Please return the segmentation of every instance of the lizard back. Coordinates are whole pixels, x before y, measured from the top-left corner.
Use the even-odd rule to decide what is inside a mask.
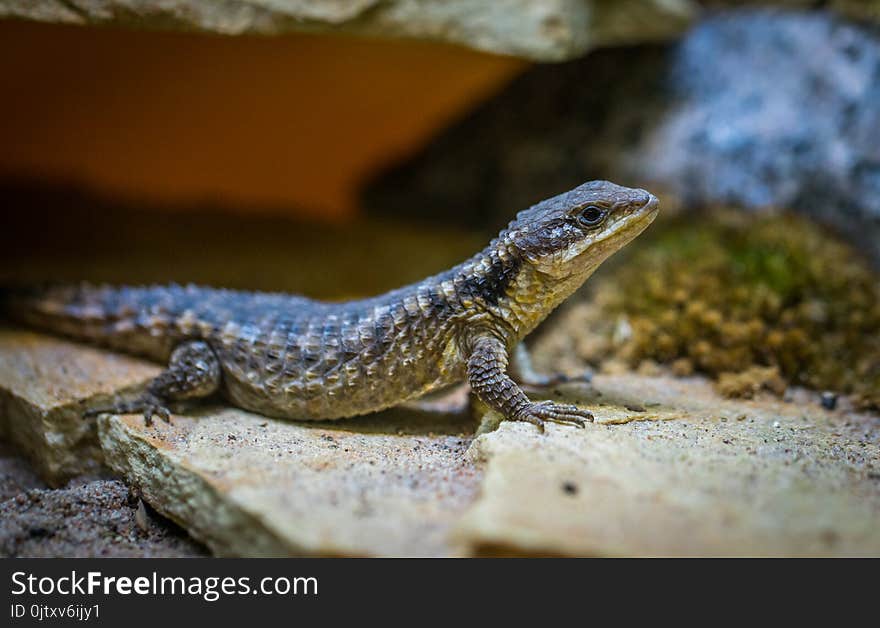
[[[94,344],[164,362],[179,343],[196,339],[207,341],[222,366],[222,391],[235,405],[270,416],[300,419],[328,419],[375,411],[458,381],[463,378],[463,363],[456,344],[456,322],[464,310],[454,289],[443,292],[445,278],[454,285],[454,273],[450,272],[374,298],[336,303],[317,301],[295,295],[245,292],[193,286],[110,287],[85,284],[51,286],[8,293],[5,310],[13,320]]]

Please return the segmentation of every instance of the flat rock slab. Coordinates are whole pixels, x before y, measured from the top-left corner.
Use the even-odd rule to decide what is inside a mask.
[[[307,424],[279,421],[232,409],[220,409],[189,417],[174,417],[171,425],[158,422],[148,429],[140,416],[103,416],[100,420],[100,439],[108,464],[139,488],[150,505],[185,527],[220,556],[348,555],[431,556],[454,554],[448,531],[476,495],[481,473],[465,456],[473,426],[471,420],[399,409],[362,419],[326,424]]]
[[[82,420],[83,408],[106,404],[114,394],[125,393],[141,387],[160,371],[157,366],[135,359],[47,336],[20,330],[0,328],[0,437],[15,445],[35,466],[45,481],[59,487],[67,478],[95,471],[100,465],[103,457],[98,444],[94,421]]]
[[[814,408],[816,403],[736,402],[719,399],[708,384],[699,380],[618,376],[595,378],[602,397],[626,403],[637,396],[650,407],[633,410],[611,403],[596,408],[597,422],[580,431],[552,425],[541,438],[525,425],[505,423],[498,430],[477,437],[468,456],[486,468],[481,497],[456,530],[473,553],[520,553],[573,555],[650,556],[879,556],[880,552],[880,422],[877,417],[827,413]],[[596,394],[569,390],[569,400],[594,403]]]
[[[593,410],[598,421],[582,430],[550,424],[542,436],[531,425],[506,423],[493,430],[488,420],[475,439],[470,417],[403,408],[343,422],[287,423],[228,408],[209,408],[146,428],[141,416],[102,416],[97,423],[80,420],[81,404],[99,401],[122,389],[141,385],[158,370],[152,365],[36,334],[0,331],[0,420],[6,440],[29,455],[47,479],[106,463],[133,485],[144,500],[222,556],[331,555],[433,556],[488,554],[632,555],[880,555],[880,418],[849,412],[844,403],[836,412],[822,409],[815,394],[798,392],[790,403],[768,398],[746,401],[720,399],[708,381],[632,374],[597,375],[593,385],[567,385],[547,395],[578,402]],[[120,551],[142,551],[146,541],[129,524],[134,511],[112,483],[103,482],[76,494],[46,515],[57,519],[62,508],[74,515],[80,499],[92,500],[95,512],[106,506],[108,515],[91,517],[98,528],[124,514]],[[42,526],[21,518],[50,497],[30,490],[10,499],[0,530],[12,552],[38,552]],[[101,555],[100,541],[84,542],[83,553]],[[74,548],[80,535],[72,529],[63,547]]]

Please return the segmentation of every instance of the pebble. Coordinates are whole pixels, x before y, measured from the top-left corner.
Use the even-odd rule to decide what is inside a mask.
[[[821,395],[821,403],[822,407],[828,410],[833,410],[837,408],[838,395],[830,391],[824,391]]]

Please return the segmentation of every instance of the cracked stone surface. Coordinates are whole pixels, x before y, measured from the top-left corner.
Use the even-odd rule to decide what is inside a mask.
[[[455,43],[490,52],[514,55],[542,61],[555,61],[575,57],[598,45],[651,40],[669,37],[681,31],[698,12],[698,4],[692,0],[591,0],[498,0],[491,2],[468,0],[235,0],[220,3],[207,0],[0,0],[0,16],[72,24],[118,25],[163,30],[203,31],[228,35],[255,34],[278,34],[294,31],[317,32],[338,32],[379,37],[412,38]]]

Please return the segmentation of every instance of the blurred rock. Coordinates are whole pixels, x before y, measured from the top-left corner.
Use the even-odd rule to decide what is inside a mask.
[[[83,420],[83,408],[106,404],[114,394],[125,393],[143,385],[158,373],[158,367],[138,360],[27,331],[0,328],[0,437],[13,445],[29,459],[44,480],[54,486],[59,486],[70,477],[98,471],[103,459],[98,443],[94,421]]]
[[[34,488],[45,488],[45,485],[29,464],[23,459],[8,445],[0,441],[0,502],[5,501],[18,494]]]
[[[632,0],[609,2],[598,0],[505,0],[490,2],[478,0],[351,0],[283,0],[271,2],[241,0],[231,3],[219,3],[208,0],[71,0],[67,2],[48,0],[0,0],[0,16],[76,24],[111,24],[168,30],[196,30],[235,35],[248,33],[275,34],[293,31],[322,32],[341,32],[380,37],[406,37],[455,43],[486,51],[545,61],[573,58],[598,45],[646,41],[669,37],[680,32],[698,12],[698,4],[692,0]]]
[[[856,24],[823,12],[781,12],[769,10],[743,10],[717,14],[696,26],[679,44],[598,51],[577,62],[533,68],[471,116],[436,139],[423,153],[372,183],[365,192],[365,203],[375,211],[411,216],[415,206],[424,217],[448,224],[455,220],[494,229],[508,222],[519,209],[590,179],[605,178],[670,194],[692,206],[721,203],[759,209],[777,205],[803,212],[840,231],[880,265],[880,69],[880,38],[876,27]]]

